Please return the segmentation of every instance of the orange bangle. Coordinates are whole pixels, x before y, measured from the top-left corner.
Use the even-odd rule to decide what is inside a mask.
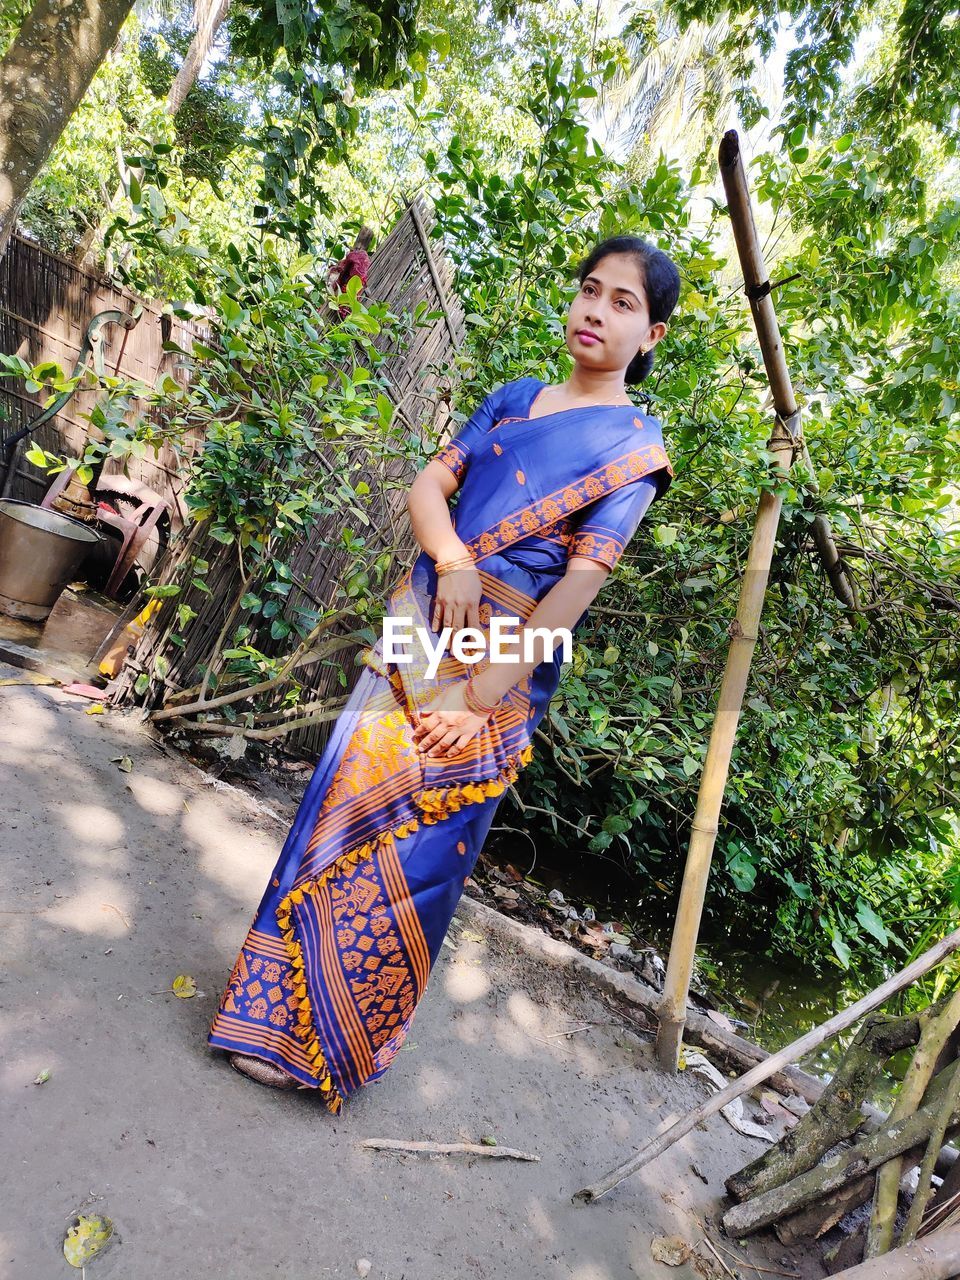
[[[464,699],[469,710],[479,715],[489,716],[503,701],[502,695],[493,705],[487,706],[478,697],[473,686],[474,677],[470,676],[467,680],[464,692]]]
[[[475,558],[471,555],[448,561],[437,561],[435,564],[435,571],[438,576],[442,576],[446,573],[455,571],[461,569],[471,568],[475,567]]]

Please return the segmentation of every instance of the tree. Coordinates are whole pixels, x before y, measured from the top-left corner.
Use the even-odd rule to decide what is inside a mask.
[[[195,32],[182,64],[169,88],[165,103],[166,113],[175,117],[193,88],[213,45],[215,39],[229,8],[230,0],[196,0],[193,17]],[[78,250],[78,258],[86,267],[93,264],[93,246],[98,237],[102,238],[106,220],[123,198],[124,188],[122,181],[107,204],[100,224],[92,224],[82,238]]]
[[[0,62],[0,256],[4,252],[24,199],[118,34],[132,6],[132,0],[38,0],[27,15],[18,34]]]

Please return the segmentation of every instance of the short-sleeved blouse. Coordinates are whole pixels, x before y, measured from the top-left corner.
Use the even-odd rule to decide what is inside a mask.
[[[531,541],[540,541],[563,548],[567,558],[574,555],[586,557],[614,569],[659,490],[657,476],[651,474],[599,497],[572,515],[562,517],[539,531]],[[466,481],[475,447],[492,430],[503,422],[527,417],[532,403],[546,383],[534,377],[526,377],[507,384],[488,395],[455,435],[433,458],[448,467],[461,486]],[[504,407],[510,410],[509,418],[503,415]]]

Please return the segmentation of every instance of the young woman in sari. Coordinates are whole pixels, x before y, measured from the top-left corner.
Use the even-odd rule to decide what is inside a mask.
[[[319,761],[230,978],[208,1039],[212,1046],[229,1051],[234,1067],[264,1084],[316,1089],[329,1109],[338,1113],[345,1097],[382,1076],[400,1048],[503,793],[532,755],[531,739],[559,682],[563,650],[526,662],[521,647],[511,659],[466,664],[447,651],[432,675],[422,648],[398,662],[381,640],[363,656],[366,664]],[[679,293],[679,273],[664,253],[634,237],[616,237],[599,245],[582,264],[565,331],[574,371],[561,386],[525,376],[493,392],[412,483],[407,505],[421,553],[390,596],[388,615],[428,629],[430,637],[470,625],[488,637],[493,617],[520,619],[517,639],[532,628],[577,628],[649,506],[670,485],[673,473],[656,419],[638,412],[624,389],[647,375]],[[447,502],[460,489],[453,518]]]

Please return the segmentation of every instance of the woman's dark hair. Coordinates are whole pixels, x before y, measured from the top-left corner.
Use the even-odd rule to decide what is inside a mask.
[[[673,261],[662,251],[639,237],[621,235],[609,238],[597,245],[579,267],[577,277],[580,284],[589,276],[600,261],[610,254],[630,254],[637,260],[646,297],[651,324],[667,320],[676,306],[680,290],[680,275]],[[636,355],[626,370],[625,381],[627,385],[634,385],[643,381],[653,369],[654,353],[652,349],[645,353]]]

